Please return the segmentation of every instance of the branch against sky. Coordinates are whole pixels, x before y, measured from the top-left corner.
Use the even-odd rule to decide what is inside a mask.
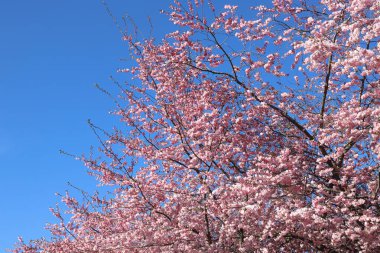
[[[101,159],[82,157],[83,161],[102,184],[112,186],[115,190],[111,198],[87,196],[84,204],[67,195],[62,198],[72,219],[65,221],[59,209],[52,212],[60,221],[48,227],[54,238],[37,240],[27,245],[21,240],[14,252],[315,252],[380,252],[379,156],[380,152],[380,53],[380,4],[377,0],[325,1],[273,1],[266,6],[253,6],[250,11],[240,10],[238,6],[225,5],[223,9],[216,9],[212,2],[194,1],[175,1],[167,11],[162,11],[178,28],[160,41],[153,38],[137,41],[133,34],[124,34],[136,65],[120,70],[126,74],[126,84],[120,84],[120,98],[114,113],[121,121],[120,129],[110,134],[91,124],[100,141]]]

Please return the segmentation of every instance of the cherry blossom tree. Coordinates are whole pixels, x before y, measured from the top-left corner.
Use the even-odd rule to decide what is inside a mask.
[[[24,243],[21,238],[13,252],[380,252],[380,162],[380,2],[376,0],[273,0],[259,6],[252,0],[252,10],[242,10],[237,6],[225,5],[223,9],[216,8],[210,1],[175,1],[164,13],[178,29],[161,40],[151,38],[139,41],[127,33],[124,38],[129,44],[135,65],[124,69],[127,82],[119,85],[120,94],[115,113],[123,123],[111,134],[91,124],[100,141],[103,158],[80,157],[102,185],[111,186],[114,191],[109,197],[84,194],[88,201],[81,202],[69,195],[63,197],[68,215],[57,209],[51,210],[60,222],[49,226],[53,238]]]

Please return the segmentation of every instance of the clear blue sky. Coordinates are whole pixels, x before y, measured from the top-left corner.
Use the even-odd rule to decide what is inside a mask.
[[[46,223],[56,221],[48,210],[60,199],[55,196],[56,192],[65,193],[68,181],[85,189],[93,190],[96,182],[86,174],[86,168],[79,162],[69,157],[59,154],[59,148],[77,154],[88,153],[90,145],[97,146],[97,142],[86,122],[90,118],[99,125],[108,128],[117,120],[107,114],[113,109],[112,101],[94,87],[96,82],[105,87],[113,87],[108,77],[115,74],[116,70],[126,64],[119,59],[128,57],[128,51],[118,31],[100,1],[88,0],[2,0],[0,8],[0,170],[1,174],[0,195],[0,253],[13,246],[19,235],[23,235],[26,240],[48,235],[43,229]],[[130,14],[141,27],[148,27],[146,16],[150,16],[160,24],[163,18],[158,11],[164,7],[164,1],[107,0],[111,10],[118,18],[125,13]]]
[[[46,223],[56,221],[49,211],[59,200],[55,193],[64,193],[69,187],[67,181],[91,192],[95,188],[96,182],[86,174],[86,168],[79,162],[69,157],[59,154],[60,149],[76,154],[88,153],[90,145],[98,146],[97,141],[86,122],[89,118],[98,125],[109,129],[118,120],[107,113],[113,109],[112,101],[94,87],[96,82],[112,90],[112,84],[108,79],[110,75],[115,75],[121,82],[124,77],[116,74],[118,68],[124,67],[128,64],[119,59],[128,58],[128,51],[121,39],[121,35],[99,0],[2,0],[0,7],[0,168],[1,175],[0,194],[0,253],[13,246],[20,234],[27,240],[49,235],[43,229]],[[154,24],[155,34],[162,34],[170,30],[167,26],[166,17],[159,15],[159,9],[165,9],[170,1],[148,0],[106,0],[115,17],[120,17],[127,12],[133,18],[144,34],[148,32],[147,16],[151,16]]]

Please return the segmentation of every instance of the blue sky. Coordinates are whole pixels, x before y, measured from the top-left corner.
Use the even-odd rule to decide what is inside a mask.
[[[60,149],[79,155],[88,153],[91,145],[98,146],[96,138],[87,124],[87,119],[108,130],[117,123],[117,118],[110,116],[109,112],[113,110],[113,102],[94,87],[96,83],[112,91],[114,87],[108,77],[113,74],[119,80],[123,81],[123,75],[115,72],[130,63],[120,60],[128,57],[128,50],[118,30],[100,0],[3,0],[0,10],[0,168],[1,175],[0,194],[0,252],[4,252],[16,242],[18,236],[22,235],[26,241],[49,235],[44,229],[45,223],[56,221],[48,209],[61,200],[54,193],[62,193],[71,188],[66,184],[69,182],[91,192],[95,189],[96,181],[86,174],[86,169],[80,162],[59,153]],[[160,35],[171,30],[165,16],[159,14],[160,9],[165,9],[170,1],[146,0],[137,1],[129,0],[107,0],[110,9],[117,18],[127,13],[134,19],[142,33],[148,33],[149,27],[146,17],[151,16],[155,34]]]
[[[88,0],[7,0],[2,2],[0,10],[0,168],[1,175],[0,194],[0,253],[13,246],[20,234],[27,240],[49,235],[43,229],[46,223],[56,221],[48,210],[60,199],[54,194],[69,189],[68,181],[90,191],[94,189],[96,182],[86,174],[86,168],[79,162],[69,157],[59,154],[59,149],[76,154],[88,153],[90,145],[97,146],[97,141],[87,124],[87,118],[105,128],[109,128],[118,120],[107,114],[113,109],[112,101],[94,87],[96,83],[112,88],[109,76],[114,75],[122,79],[116,72],[117,68],[124,67],[126,63],[120,60],[128,56],[127,48],[113,22],[100,1]],[[149,27],[146,19],[148,15],[161,24],[162,16],[157,13],[164,7],[163,1],[108,0],[109,7],[118,18],[127,12],[142,27]]]

